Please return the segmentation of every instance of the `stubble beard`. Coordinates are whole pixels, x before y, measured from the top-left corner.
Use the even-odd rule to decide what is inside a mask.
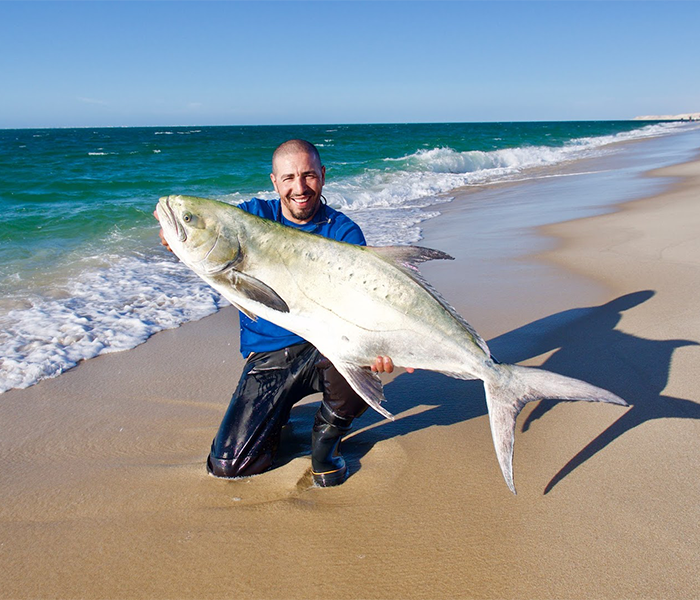
[[[294,218],[300,221],[308,221],[314,216],[320,203],[318,198],[316,201],[310,200],[301,206],[292,200],[288,200],[286,204],[287,208]]]

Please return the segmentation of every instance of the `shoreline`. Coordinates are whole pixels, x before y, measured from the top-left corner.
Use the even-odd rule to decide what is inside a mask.
[[[233,482],[207,477],[203,462],[243,363],[237,345],[237,319],[232,308],[156,335],[130,351],[100,356],[30,388],[5,392],[0,415],[5,431],[0,447],[0,563],[5,579],[0,598],[72,597],[409,598],[673,598],[693,596],[700,582],[694,566],[700,544],[697,471],[698,399],[695,387],[700,339],[695,306],[700,278],[700,209],[694,205],[700,185],[700,159],[665,168],[660,176],[684,177],[653,196],[618,204],[613,211],[541,227],[548,240],[533,253],[519,254],[532,241],[513,239],[512,255],[491,257],[469,212],[454,204],[425,226],[424,243],[456,255],[457,261],[426,263],[423,273],[485,338],[500,361],[539,365],[607,387],[632,402],[631,409],[582,403],[531,403],[518,418],[514,467],[518,496],[513,497],[504,484],[494,456],[480,382],[461,382],[427,372],[392,377],[385,388],[394,423],[367,412],[343,445],[353,474],[343,486],[325,490],[310,487],[308,450],[314,398],[294,409],[281,466],[261,476]],[[545,193],[550,182],[496,189],[517,199]],[[590,185],[584,178],[567,179],[573,188]],[[523,223],[504,223],[505,232],[523,229]]]
[[[684,137],[681,151],[677,151],[678,136],[620,142],[621,151],[608,156],[583,159],[554,168],[545,167],[539,177],[454,190],[455,201],[440,204],[440,215],[423,223],[423,237],[418,244],[439,249],[455,256],[456,262],[427,262],[421,269],[428,279],[437,278],[440,282],[440,291],[486,340],[520,324],[523,317],[534,319],[580,303],[582,298],[589,303],[601,302],[611,291],[603,277],[591,277],[562,262],[549,259],[564,243],[553,227],[560,223],[577,222],[615,212],[628,203],[662,194],[674,184],[673,176],[662,174],[652,176],[665,168],[657,165],[659,161],[669,166],[693,159],[700,135],[693,130],[679,134]],[[462,282],[451,274],[457,264],[476,282],[490,281],[487,286],[470,287],[467,297],[461,292]],[[526,289],[536,306],[515,306],[508,294],[509,289]],[[570,207],[562,207],[561,198],[573,198]],[[499,248],[495,257],[490,253],[494,243]],[[647,153],[650,143],[657,146],[653,152]]]

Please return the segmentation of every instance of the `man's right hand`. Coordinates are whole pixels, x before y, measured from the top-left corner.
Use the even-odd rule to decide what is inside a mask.
[[[371,367],[371,371],[381,373],[381,372],[392,373],[394,370],[394,366],[393,362],[390,357],[386,356],[378,356],[375,362]],[[409,373],[413,373],[414,369],[410,367],[406,367],[405,370]]]

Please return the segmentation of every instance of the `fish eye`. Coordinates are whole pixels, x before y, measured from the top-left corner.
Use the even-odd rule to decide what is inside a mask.
[[[193,217],[191,213],[187,212],[183,214],[182,218],[185,223],[189,223],[191,222]]]

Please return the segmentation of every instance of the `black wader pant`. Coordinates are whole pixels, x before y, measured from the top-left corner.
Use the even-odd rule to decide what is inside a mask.
[[[261,473],[271,467],[279,444],[282,429],[288,420],[293,405],[310,394],[323,392],[324,415],[329,415],[340,424],[349,426],[353,419],[365,412],[367,405],[329,361],[310,343],[302,343],[278,351],[255,353],[249,355],[238,385],[213,443],[207,465],[209,472],[218,477],[240,477]]]

